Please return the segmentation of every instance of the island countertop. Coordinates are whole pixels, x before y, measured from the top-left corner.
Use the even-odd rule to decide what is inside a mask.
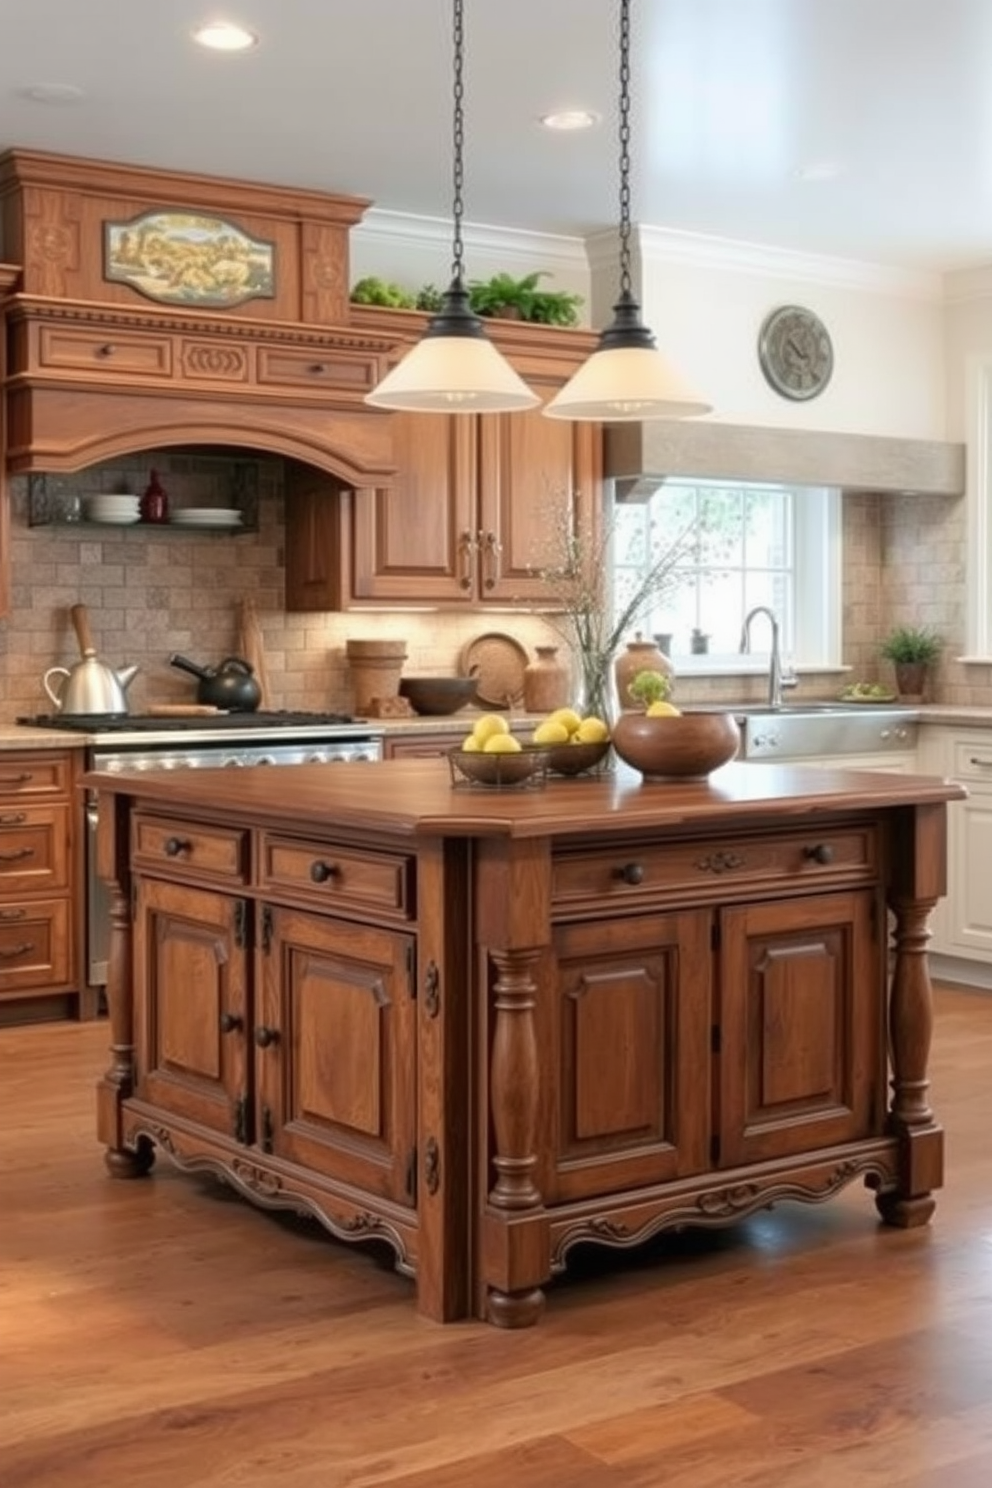
[[[446,759],[402,759],[382,762],[358,762],[234,771],[151,772],[138,776],[89,773],[86,784],[183,810],[230,813],[269,823],[295,819],[316,825],[414,836],[527,838],[596,833],[625,833],[645,827],[659,829],[717,821],[841,811],[858,806],[892,807],[943,802],[965,796],[962,788],[937,777],[732,762],[703,780],[646,782],[626,765],[598,776],[551,779],[542,787],[491,788],[479,785],[453,785]]]

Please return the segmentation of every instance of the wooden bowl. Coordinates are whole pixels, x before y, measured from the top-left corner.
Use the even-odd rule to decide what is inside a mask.
[[[407,698],[417,714],[428,716],[440,716],[452,714],[474,700],[476,695],[476,679],[472,677],[405,677],[399,681],[399,695]]]
[[[524,745],[520,751],[509,753],[492,753],[455,749],[448,751],[453,783],[457,784],[461,781],[491,787],[508,787],[542,783],[548,768],[548,749]]]
[[[646,780],[687,779],[703,777],[734,758],[740,745],[740,730],[735,718],[729,713],[688,712],[677,715],[654,717],[632,712],[622,714],[613,725],[612,740],[617,755],[625,762],[641,772]]]
[[[575,776],[594,769],[605,757],[610,747],[610,739],[599,742],[580,742],[549,746],[547,750],[548,756],[548,768],[553,773],[568,776]]]

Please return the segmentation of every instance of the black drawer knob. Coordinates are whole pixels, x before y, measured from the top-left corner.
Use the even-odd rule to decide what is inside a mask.
[[[644,878],[644,867],[641,863],[631,862],[623,865],[616,870],[615,876],[627,884],[634,886],[641,884]]]
[[[829,843],[818,843],[804,848],[804,856],[808,859],[822,865],[830,865],[834,860],[834,849]]]
[[[243,1020],[241,1016],[225,1011],[220,1015],[220,1027],[222,1034],[228,1034],[240,1030],[243,1026]]]
[[[336,865],[328,863],[322,860],[315,860],[312,864],[310,870],[310,879],[316,884],[323,884],[336,875],[339,871]]]
[[[278,1030],[263,1026],[256,1027],[254,1035],[256,1044],[259,1048],[267,1048],[273,1045],[277,1042],[279,1037]]]
[[[191,841],[173,836],[166,839],[163,845],[165,854],[170,857],[176,857],[185,851],[189,851],[191,847]]]

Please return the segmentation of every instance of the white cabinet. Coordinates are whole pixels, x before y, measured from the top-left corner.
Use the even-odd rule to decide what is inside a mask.
[[[992,819],[992,728],[928,727],[921,732],[921,770],[957,781],[969,791],[966,799],[948,803],[948,894],[933,916],[931,950],[937,954],[987,964],[984,974],[975,969],[975,981],[992,986]]]

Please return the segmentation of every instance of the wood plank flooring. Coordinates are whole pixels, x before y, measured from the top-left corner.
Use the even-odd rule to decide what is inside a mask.
[[[151,1179],[127,1184],[107,1178],[93,1133],[93,1083],[107,1062],[105,1023],[0,1029],[0,1485],[4,1488],[453,1488],[906,1488],[991,1488],[992,1476],[992,996],[940,987],[933,1073],[935,1108],[947,1128],[949,1177],[930,1228],[905,1233],[879,1228],[870,1196],[857,1187],[821,1207],[784,1206],[717,1234],[664,1238],[638,1257],[582,1257],[551,1294],[537,1330],[509,1334],[474,1322],[441,1328],[415,1316],[412,1286],[375,1254],[337,1244],[309,1222],[257,1212],[214,1181],[182,1178],[160,1160]]]

